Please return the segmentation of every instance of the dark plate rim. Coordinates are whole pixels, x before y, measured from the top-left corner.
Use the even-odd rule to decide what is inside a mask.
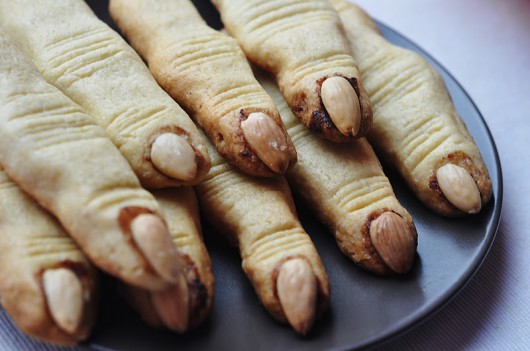
[[[444,308],[455,298],[461,293],[473,278],[483,264],[494,242],[499,227],[503,201],[503,179],[500,158],[492,133],[482,114],[469,94],[455,77],[435,58],[419,45],[398,31],[384,24],[378,20],[374,20],[380,28],[397,36],[415,48],[415,51],[435,63],[437,70],[440,69],[456,84],[476,111],[481,123],[486,131],[487,140],[491,147],[494,158],[496,177],[497,181],[493,188],[493,212],[490,221],[491,225],[486,230],[485,237],[476,254],[474,259],[459,279],[436,300],[424,308],[405,318],[403,322],[393,327],[383,330],[379,333],[372,336],[359,343],[346,345],[329,349],[329,350],[338,351],[360,349],[379,346],[391,341],[413,330],[433,317]]]
[[[412,47],[417,52],[435,64],[436,70],[442,71],[460,90],[476,112],[481,126],[485,131],[484,137],[491,150],[493,157],[494,169],[489,169],[490,173],[495,173],[496,177],[491,178],[497,180],[493,185],[493,211],[485,231],[484,239],[476,249],[474,258],[466,269],[451,286],[447,289],[435,300],[405,317],[398,323],[362,340],[358,340],[341,346],[333,346],[327,349],[337,351],[369,348],[382,345],[399,337],[413,330],[433,317],[453,300],[467,285],[473,278],[486,258],[494,242],[499,226],[503,200],[503,181],[500,157],[490,129],[475,103],[460,83],[442,64],[412,40],[380,21],[376,20],[377,25],[385,31],[391,33]],[[94,350],[109,351],[118,351],[90,341],[84,344]]]

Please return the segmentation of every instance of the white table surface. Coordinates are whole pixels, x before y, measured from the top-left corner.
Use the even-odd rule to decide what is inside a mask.
[[[374,350],[530,350],[530,213],[530,149],[530,87],[530,0],[470,0],[464,1],[442,0],[357,0],[371,15],[395,29],[422,47],[447,68],[465,88],[479,108],[492,132],[500,155],[504,180],[504,200],[500,226],[495,242],[483,265],[466,288],[446,307],[420,326]],[[43,350],[80,351],[86,348],[58,348],[31,340],[12,328],[7,316],[2,312],[0,316],[0,350]]]

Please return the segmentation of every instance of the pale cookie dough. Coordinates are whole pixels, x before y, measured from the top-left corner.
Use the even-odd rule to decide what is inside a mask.
[[[387,178],[384,174],[378,159],[367,141],[363,138],[347,144],[336,144],[320,138],[309,131],[294,117],[274,82],[262,74],[259,78],[260,82],[273,98],[279,109],[283,120],[299,154],[299,161],[287,177],[292,188],[310,207],[313,211],[332,231],[342,252],[358,265],[377,274],[405,273],[410,269],[415,257],[417,242],[416,230],[410,214],[399,203]],[[371,225],[385,213],[397,214],[397,227],[383,234],[383,238]]]
[[[189,116],[160,88],[139,56],[118,34],[97,18],[84,1],[80,0],[0,1],[0,18],[4,26],[21,42],[46,80],[57,87],[78,104],[100,124],[127,160],[144,186],[154,188],[197,183],[209,170],[209,158],[201,136]],[[181,160],[169,150],[159,156],[159,170],[152,161],[152,146],[157,137],[165,133],[180,135],[191,147],[192,160],[185,159]],[[185,179],[177,179],[170,170],[172,165],[165,165],[163,159],[171,156],[175,159],[174,163],[184,162],[183,168],[190,162],[196,162],[196,171],[184,175]],[[178,147],[164,141],[164,147]]]
[[[46,82],[32,63],[5,33],[0,30],[0,160],[9,176],[17,182],[22,189],[30,194],[44,207],[57,217],[63,226],[75,240],[92,262],[107,272],[133,284],[152,289],[163,289],[167,283],[153,269],[150,258],[158,258],[143,255],[131,237],[131,223],[138,215],[149,213],[155,218],[160,209],[153,196],[141,187],[129,165],[104,132],[82,109],[54,87]],[[166,228],[162,227],[158,234],[163,235]]]
[[[372,113],[370,103],[362,84],[356,62],[351,55],[351,51],[338,15],[327,0],[213,0],[219,11],[223,22],[228,32],[236,38],[250,61],[273,74],[286,100],[294,113],[306,127],[335,142],[343,142],[364,136],[372,125]],[[342,77],[355,90],[359,123],[357,133],[342,133],[333,122],[321,99],[321,86],[329,77]]]
[[[225,234],[231,243],[239,248],[243,268],[265,308],[278,321],[286,323],[288,319],[277,292],[277,278],[282,265],[295,259],[300,259],[305,262],[316,279],[317,293],[316,305],[312,307],[314,311],[314,319],[321,315],[327,308],[329,303],[329,282],[320,258],[311,240],[299,222],[289,188],[284,178],[253,178],[240,172],[214,152],[213,146],[210,150],[212,158],[212,168],[205,181],[195,187],[203,213],[219,232]],[[298,324],[289,320],[292,326],[303,334],[312,326],[313,319],[300,328]],[[297,290],[293,289],[295,296]]]
[[[272,101],[257,82],[243,53],[234,39],[209,27],[189,0],[111,0],[110,5],[110,12],[115,22],[132,45],[147,62],[151,71],[158,82],[167,92],[193,116],[215,146],[220,154],[246,173],[258,176],[271,176],[282,174],[296,162],[296,153],[282,123],[278,112]],[[243,127],[252,113],[262,113],[269,121],[270,128],[275,131],[265,130],[258,131],[265,134],[265,141],[261,142],[257,136],[246,133]]]
[[[214,295],[214,277],[212,271],[211,261],[203,241],[197,200],[194,191],[190,186],[170,189],[159,190],[152,192],[160,205],[165,218],[174,244],[184,257],[187,282],[190,296],[188,309],[189,315],[184,324],[184,330],[177,330],[182,332],[196,327],[201,324],[208,315],[212,307]],[[168,311],[178,303],[179,296],[170,288],[167,295],[164,308],[157,310],[152,300],[157,298],[148,291],[129,286],[122,286],[122,292],[130,303],[134,306],[148,324],[155,327],[164,327],[174,329],[172,321],[168,319],[174,311]]]
[[[58,222],[15,184],[5,173],[0,164],[0,238],[0,294],[3,308],[23,332],[31,336],[51,343],[68,345],[75,344],[87,338],[94,324],[97,306],[97,272],[74,242],[64,231]],[[74,273],[82,286],[81,307],[81,315],[73,331],[66,331],[53,320],[47,299],[43,290],[42,279],[44,272],[62,268],[69,269]]]
[[[362,72],[361,76],[371,100],[374,112],[374,126],[368,138],[382,158],[398,170],[424,205],[440,215],[451,217],[477,212],[486,205],[492,195],[492,187],[488,172],[479,150],[454,107],[441,76],[419,54],[393,45],[380,35],[376,25],[365,12],[348,1],[340,0],[332,0],[341,17],[351,44],[353,54]],[[464,196],[460,200],[449,202],[442,190],[437,177],[438,170],[446,164],[453,164],[459,167],[456,172],[451,172],[455,177],[454,188],[448,190]],[[469,191],[457,191],[458,174],[469,173],[476,184],[471,184]],[[476,204],[468,209],[460,209],[453,205],[471,199],[473,193],[478,193]],[[460,177],[464,185],[468,184],[465,177]]]

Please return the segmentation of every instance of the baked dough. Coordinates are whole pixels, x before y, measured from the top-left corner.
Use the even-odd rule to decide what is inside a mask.
[[[289,182],[294,192],[307,203],[315,214],[331,229],[342,252],[361,267],[378,274],[386,274],[394,272],[378,252],[371,239],[370,224],[385,212],[395,213],[403,219],[410,233],[409,244],[394,248],[403,252],[392,252],[395,256],[403,257],[403,273],[409,270],[414,259],[417,243],[417,235],[413,221],[406,209],[402,207],[395,196],[391,185],[370,145],[363,137],[348,144],[337,144],[318,137],[306,129],[293,115],[272,79],[262,73],[258,73],[259,81],[276,103],[289,133],[298,151],[299,161],[287,176]]]
[[[0,17],[4,26],[21,42],[46,80],[57,87],[78,104],[100,124],[127,160],[144,186],[154,188],[197,183],[209,170],[209,157],[197,129],[189,117],[157,84],[142,61],[120,36],[97,18],[83,0],[21,0],[17,1],[1,1],[0,6]],[[196,177],[188,181],[170,178],[158,170],[151,161],[151,144],[162,133],[173,133],[183,136],[195,151],[197,167]]]
[[[5,173],[0,164],[0,236],[0,294],[3,307],[21,330],[33,337],[57,344],[74,344],[84,339],[89,335],[95,320],[97,297],[97,272],[74,242],[64,231],[58,222],[17,186]],[[75,333],[71,334],[64,331],[55,323],[50,315],[41,284],[42,274],[45,270],[61,267],[71,269],[82,283],[85,297],[81,322]]]
[[[211,261],[203,241],[197,198],[192,187],[181,187],[154,191],[153,194],[161,206],[162,212],[166,219],[173,242],[183,257],[186,264],[185,269],[190,297],[189,302],[189,317],[186,330],[196,327],[208,316],[212,306],[214,295],[214,277],[212,272]],[[122,293],[126,298],[140,314],[146,323],[154,327],[172,327],[164,324],[164,318],[161,318],[152,301],[153,297],[151,292],[131,286],[121,286]],[[169,297],[176,300],[180,297],[175,295]],[[168,309],[172,306],[167,303]]]
[[[189,0],[111,0],[110,5],[110,12],[114,20],[131,44],[148,63],[152,73],[160,85],[193,116],[221,155],[245,172],[258,176],[271,176],[284,173],[288,167],[296,162],[296,153],[290,141],[274,104],[255,79],[251,69],[242,51],[234,39],[209,27]],[[241,125],[251,113],[262,112],[273,121],[286,141],[285,147],[278,151],[284,154],[281,167],[269,167],[252,148],[245,138]],[[262,147],[274,148],[270,143]]]
[[[190,296],[189,328],[197,327],[207,316],[212,306],[214,294],[214,277],[212,272],[211,261],[203,241],[197,197],[192,187],[182,187],[177,189],[166,189],[153,192],[161,208],[168,225],[169,232],[175,245],[184,257],[186,264],[186,273]]]
[[[277,294],[276,283],[279,268],[284,262],[294,258],[301,258],[308,262],[317,280],[318,296],[316,308],[317,316],[321,314],[327,309],[329,302],[329,282],[320,258],[311,240],[299,222],[289,187],[283,177],[269,178],[254,178],[242,173],[220,157],[211,146],[212,168],[204,182],[195,187],[201,208],[205,216],[218,232],[223,233],[231,243],[239,248],[243,268],[262,303],[269,313],[280,322],[286,323],[287,319]]]
[[[340,14],[352,47],[353,55],[357,61],[362,72],[361,76],[371,100],[374,112],[374,126],[368,137],[380,156],[399,171],[423,204],[438,214],[451,217],[465,215],[445,198],[438,183],[436,173],[439,168],[447,164],[454,164],[463,168],[472,176],[478,188],[483,207],[492,197],[491,181],[479,150],[454,107],[441,76],[419,55],[411,51],[390,44],[379,32],[376,25],[365,12],[348,1],[334,0],[332,2]]]
[[[321,87],[326,78],[337,76],[347,79],[354,88],[360,103],[361,115],[360,130],[354,137],[363,137],[372,125],[372,114],[369,100],[361,82],[356,63],[351,55],[349,46],[338,16],[327,0],[212,0],[221,14],[221,18],[228,32],[236,38],[250,61],[273,74],[286,100],[294,113],[305,126],[333,141],[340,142],[351,140],[352,136],[343,135],[334,125],[322,103],[320,95]]]
[[[44,80],[34,65],[5,33],[0,30],[0,159],[8,175],[17,182],[22,189],[32,195],[45,208],[54,214],[94,264],[109,273],[131,283],[150,289],[163,289],[166,285],[165,281],[155,273],[131,239],[129,225],[136,216],[143,213],[158,214],[159,208],[153,196],[142,188],[129,165],[100,127],[81,108]]]

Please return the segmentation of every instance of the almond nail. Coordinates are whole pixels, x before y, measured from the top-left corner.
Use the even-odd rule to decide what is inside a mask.
[[[167,290],[159,292],[151,292],[151,298],[154,306],[160,318],[169,329],[181,333],[185,332],[188,328],[189,314],[189,291],[185,276],[181,275],[177,283]]]
[[[478,213],[481,209],[481,199],[479,190],[476,183],[466,169],[452,164],[446,164],[438,169],[436,174],[439,187],[446,198],[450,203],[460,210],[470,214]]]
[[[281,128],[267,115],[261,112],[249,113],[249,117],[240,124],[245,138],[251,148],[265,165],[275,172],[281,174],[285,172],[289,164],[289,159],[287,153],[287,144],[286,137]]]
[[[347,79],[341,77],[330,77],[325,80],[321,87],[321,96],[322,102],[331,119],[339,131],[344,135],[350,135],[354,136],[359,132],[361,121],[361,113],[359,99],[354,89]]]
[[[280,302],[289,323],[295,330],[304,335],[308,333],[314,322],[317,296],[317,282],[313,270],[306,260],[299,258],[294,258],[283,263],[278,274],[277,281],[277,291]]]
[[[151,160],[158,170],[170,177],[185,181],[191,181],[196,177],[197,171],[197,167],[196,156],[194,150],[185,138],[173,133],[164,133],[157,137],[152,145],[151,154]]]
[[[392,212],[385,212],[376,219],[371,222],[370,227],[370,235],[373,245],[382,259],[391,269],[397,273],[405,273],[409,271],[413,262],[416,250],[416,233],[407,224],[402,217]]]
[[[71,270],[64,268],[46,270],[43,274],[43,286],[45,295],[51,315],[56,324],[64,331],[69,334],[74,334],[81,322],[84,302],[83,299],[83,290],[82,285],[78,278]]]
[[[162,278],[171,283],[177,282],[180,278],[183,265],[182,261],[176,250],[169,234],[166,226],[159,216],[152,214],[140,214],[131,221],[131,233],[138,247],[152,267]]]

